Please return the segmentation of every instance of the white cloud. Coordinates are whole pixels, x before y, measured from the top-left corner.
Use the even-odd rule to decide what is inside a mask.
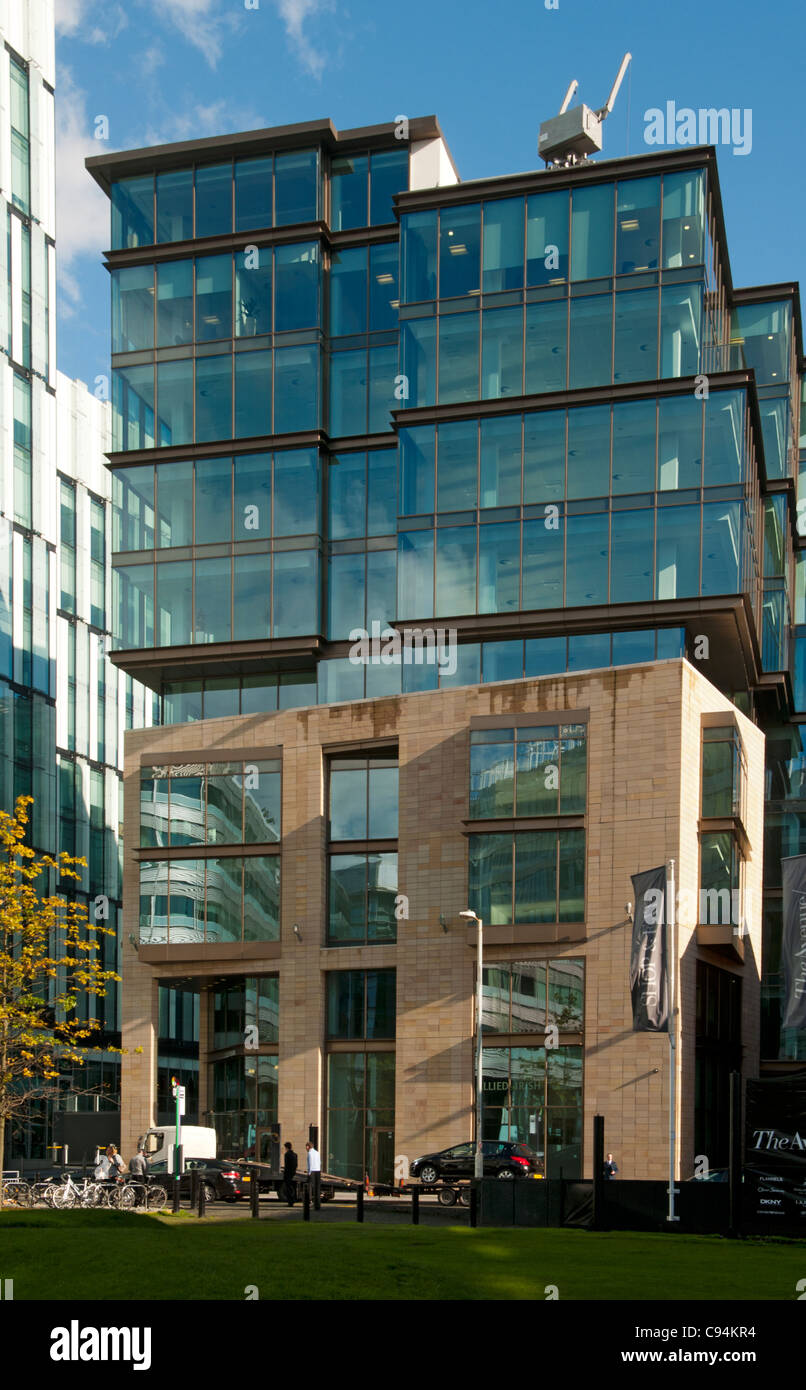
[[[151,0],[152,6],[162,19],[170,21],[189,42],[198,48],[212,68],[216,67],[226,36],[240,26],[241,17],[234,13],[221,15],[221,0]]]
[[[127,143],[133,148],[164,144],[222,134],[230,132],[265,128],[266,122],[265,117],[253,108],[237,108],[230,106],[225,98],[211,104],[196,103],[183,112],[170,114],[133,135]]]
[[[77,38],[84,42],[97,45],[105,45],[114,40],[128,24],[128,17],[122,3],[108,3],[104,0],[55,0],[55,11],[56,31],[60,36]]]
[[[75,268],[76,259],[91,254],[99,259],[109,240],[109,206],[106,198],[84,167],[85,157],[110,151],[110,142],[95,140],[92,134],[94,117],[87,112],[85,93],[77,87],[69,69],[61,67],[59,77],[59,99],[57,104],[56,139],[56,234],[59,282],[66,304],[76,306],[80,300],[80,290]]]
[[[316,78],[321,77],[326,61],[326,56],[315,48],[310,39],[308,21],[318,14],[333,10],[334,6],[333,0],[274,0],[283,22],[288,36],[304,67]]]

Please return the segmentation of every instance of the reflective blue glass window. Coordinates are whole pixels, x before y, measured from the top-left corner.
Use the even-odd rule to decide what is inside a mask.
[[[258,675],[256,676],[243,676],[241,684],[241,714],[260,713],[276,709],[278,701],[277,694],[277,675]]]
[[[193,465],[191,461],[173,461],[158,465],[156,471],[157,491],[157,545],[161,548],[167,548],[191,545],[193,536],[192,529]]]
[[[610,442],[611,412],[609,406],[595,406],[570,410],[568,417],[568,451],[567,496],[571,499],[585,497],[603,497],[608,495],[610,479]]]
[[[270,248],[256,248],[248,253],[238,252],[235,256],[235,333],[237,337],[251,337],[268,334],[272,327],[271,305],[272,301],[272,254]]]
[[[319,530],[319,475],[317,450],[313,449],[278,451],[274,457],[274,536],[282,536],[304,534],[316,534]]]
[[[668,629],[658,629],[657,634],[657,659],[675,658],[685,655],[685,643],[686,633],[684,628],[670,628]]]
[[[112,353],[128,352],[154,348],[154,266],[136,266],[112,271]]]
[[[275,247],[274,273],[275,277],[275,332],[316,327],[319,322],[319,301],[320,267],[319,248],[315,242]]]
[[[400,431],[400,509],[402,515],[433,513],[435,504],[434,484],[435,478],[434,451],[435,434],[433,426],[421,426]]]
[[[254,159],[236,160],[234,168],[235,194],[235,231],[270,227],[272,223],[272,157],[268,156]]]
[[[568,672],[602,668],[610,665],[610,633],[590,634],[570,635],[568,641]]]
[[[395,222],[393,198],[396,193],[407,190],[409,181],[409,158],[407,145],[403,143],[400,149],[371,152],[370,157],[370,224],[375,225]]]
[[[154,243],[154,175],[123,180],[113,183],[111,190],[111,231],[112,249],[131,248]]]
[[[223,356],[196,358],[196,395],[195,439],[199,441],[224,440],[232,437],[232,357],[228,354]]]
[[[202,719],[202,705],[201,682],[177,682],[164,685],[163,692],[162,723],[167,724],[194,722]]]
[[[566,366],[568,331],[568,303],[564,300],[526,305],[525,354],[525,394],[534,394],[564,390],[566,385]]]
[[[440,215],[440,268],[439,295],[440,299],[478,293],[480,289],[481,207],[477,204],[442,209]]]
[[[705,463],[704,478],[705,486],[729,485],[741,482],[743,478],[745,396],[743,391],[711,392],[705,402]]]
[[[663,265],[667,268],[681,268],[702,264],[704,257],[704,175],[701,169],[663,175]]]
[[[548,517],[544,520],[526,520],[523,525],[523,547],[522,608],[529,611],[563,607],[563,563],[565,519]]]
[[[659,399],[658,424],[658,490],[675,490],[702,486],[702,456],[703,404],[690,393],[683,395]]]
[[[454,661],[446,661],[440,669],[439,680],[439,688],[456,688],[467,685],[480,683],[480,662],[481,648],[479,643],[468,643],[453,647],[450,654],[455,660],[455,670],[451,671],[449,667]]]
[[[272,353],[268,350],[235,353],[234,357],[235,389],[235,438],[245,438],[264,436],[271,433],[272,377]]]
[[[434,554],[433,531],[426,531],[402,532],[398,538],[398,593],[397,618],[416,618],[434,615]]]
[[[362,452],[354,454],[344,454],[331,459],[328,480],[328,535],[333,540],[359,537],[365,535],[366,511],[366,454]]]
[[[267,639],[270,635],[270,557],[268,553],[245,554],[234,557],[234,640]]]
[[[737,502],[706,502],[703,508],[702,563],[702,575],[701,592],[705,595],[738,593],[740,586],[745,525],[743,503]]]
[[[569,389],[608,383],[611,379],[612,323],[613,297],[608,294],[570,300],[570,313]]]
[[[654,510],[648,508],[612,513],[610,599],[612,603],[651,601],[653,597],[653,564]]]
[[[657,379],[658,337],[658,295],[655,288],[618,294],[615,298],[615,327],[614,382],[620,382]]]
[[[316,345],[287,347],[275,351],[274,368],[275,375],[274,390],[274,433],[296,432],[317,427],[319,423],[319,350]]]
[[[436,299],[437,277],[437,211],[427,211],[405,215],[401,220],[402,301],[407,303]]]
[[[478,422],[473,421],[441,422],[437,427],[437,511],[459,511],[477,507],[478,431]]]
[[[523,674],[523,642],[519,640],[488,642],[482,644],[482,678],[485,683],[504,680],[521,679]]]
[[[367,351],[362,348],[357,350],[332,353],[330,359],[330,434],[334,437],[347,437],[365,433],[367,426]]]
[[[397,449],[372,450],[367,454],[368,472],[367,527],[367,535],[385,535],[394,533],[396,527],[397,505]]]
[[[759,402],[759,411],[761,418],[762,436],[766,469],[768,478],[782,478],[788,474],[788,452],[790,433],[790,411],[788,399],[764,399]]]
[[[524,471],[523,500],[525,504],[548,502],[565,496],[566,411],[562,410],[541,412],[527,412],[524,417]]]
[[[522,420],[520,415],[481,419],[480,425],[480,489],[479,506],[484,507],[519,505],[521,500]]]
[[[661,506],[657,515],[656,588],[655,597],[659,600],[693,596],[699,593],[700,535],[700,510],[698,506]]]
[[[566,669],[566,640],[565,636],[534,639],[527,639],[525,643],[525,664],[524,673],[527,678],[564,673]]]
[[[790,340],[791,336],[791,305],[785,301],[775,303],[738,305],[734,311],[734,337],[741,343],[744,363],[755,370],[758,385],[779,385],[789,379]]]
[[[319,575],[318,554],[313,549],[293,552],[278,552],[273,555],[273,592],[272,599],[273,621],[273,636],[294,636],[318,633],[320,629],[319,606]]]
[[[500,291],[521,288],[523,284],[525,207],[523,198],[516,198],[486,202],[483,206],[483,264],[482,287],[485,292]]]
[[[479,313],[473,312],[443,317],[440,322],[439,341],[439,403],[477,400],[479,396]]]
[[[193,437],[193,362],[189,359],[157,363],[159,445],[166,446],[190,442]]]
[[[235,527],[233,531],[236,541],[256,541],[271,534],[271,453],[244,453],[235,458]]]
[[[196,238],[231,233],[233,225],[233,169],[230,162],[224,164],[197,168],[195,172],[196,196]]]
[[[363,333],[367,330],[367,247],[356,247],[333,251],[331,259],[330,282],[330,332],[333,337],[344,335]]]
[[[661,288],[661,328],[660,376],[664,378],[694,375],[700,370],[700,353],[702,301],[702,287],[698,285],[673,286],[666,285]]]
[[[193,235],[193,178],[192,169],[158,174],[156,181],[157,205],[157,242],[162,243],[190,239]]]
[[[366,616],[366,628],[371,631],[373,621],[378,621],[382,628],[395,619],[396,609],[396,583],[397,551],[391,550],[371,551],[367,553]]]
[[[232,533],[232,462],[230,458],[197,460],[195,464],[195,545],[229,541]],[[161,471],[165,471],[167,465],[160,465]]]
[[[616,403],[613,408],[613,439],[612,494],[626,494],[655,491],[656,404],[653,400]]]
[[[659,177],[619,181],[617,192],[616,274],[653,270],[658,267],[660,248],[660,219],[661,185]]]
[[[152,364],[113,369],[112,377],[113,449],[119,451],[143,449],[153,447],[154,443],[154,369]]]
[[[575,188],[572,195],[571,232],[571,281],[577,281],[606,277],[613,274],[613,217],[614,189],[612,185],[600,185]]]
[[[315,221],[318,215],[318,151],[312,150],[275,155],[275,225],[285,225],[300,222]]]
[[[655,630],[640,630],[638,631],[613,633],[612,650],[612,665],[618,665],[653,661],[655,657]]]
[[[516,611],[519,607],[519,570],[520,524],[516,522],[483,525],[479,527],[479,556],[478,609],[479,613]]]
[[[481,396],[487,398],[523,395],[523,309],[516,307],[487,310],[482,314],[482,373]]]
[[[399,249],[396,243],[383,243],[369,247],[369,331],[387,331],[396,330],[398,326],[398,312],[399,290],[398,279]],[[331,334],[335,331],[331,325]]]
[[[605,514],[568,516],[567,520],[566,589],[565,604],[569,607],[607,602],[608,566],[609,516]]]
[[[526,283],[531,286],[565,282],[568,278],[569,240],[569,194],[566,190],[533,195],[526,199],[527,219],[526,244]]]
[[[365,554],[360,552],[353,554],[341,554],[332,556],[329,562],[328,595],[328,635],[331,640],[346,640],[353,629],[365,626]]]
[[[436,318],[402,321],[401,326],[401,370],[408,396],[404,398],[409,408],[434,404],[436,396]]]
[[[366,668],[359,664],[351,662],[348,658],[320,661],[317,670],[318,686],[317,703],[334,703],[345,702],[364,698],[364,672]],[[330,862],[332,866],[336,857],[332,856]]]
[[[154,467],[149,465],[113,471],[113,551],[149,549],[154,546]]]
[[[207,643],[231,641],[231,560],[227,557],[196,559],[195,569],[194,641]]]
[[[193,337],[193,263],[189,260],[162,263],[157,266],[157,347],[181,345],[191,342]]]
[[[220,256],[200,257],[196,259],[196,337],[199,342],[232,337],[232,258],[229,254]]]
[[[440,528],[436,534],[436,588],[435,611],[440,615],[452,615],[476,612],[476,528],[472,526]]]
[[[296,708],[316,703],[316,671],[300,671],[289,673],[283,672],[279,674],[278,697],[278,709],[284,709]],[[319,627],[317,615],[316,627]]]
[[[368,415],[368,433],[377,433],[392,429],[391,410],[399,408],[400,404],[394,393],[398,362],[398,350],[396,345],[370,346],[369,353]]]
[[[368,156],[358,155],[335,158],[331,161],[330,189],[331,193],[331,228],[336,231],[368,225]]]
[[[152,646],[154,641],[154,570],[152,565],[116,566],[113,572],[113,610],[115,614],[115,633],[120,647],[126,649]]]
[[[159,562],[157,569],[156,605],[158,618],[158,642],[160,646],[187,645],[192,641],[192,565],[190,561]]]

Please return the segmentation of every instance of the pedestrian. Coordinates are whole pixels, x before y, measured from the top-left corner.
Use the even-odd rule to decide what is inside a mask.
[[[307,1168],[315,1211],[320,1209],[321,1173],[321,1161],[319,1152],[311,1142],[306,1142],[307,1156]]]
[[[613,1179],[619,1170],[614,1160],[612,1153],[608,1153],[605,1161],[603,1165],[603,1172],[605,1179]]]
[[[295,1177],[298,1167],[298,1157],[290,1142],[286,1141],[284,1145],[283,1176],[283,1190],[288,1206],[293,1207],[296,1193]]]
[[[146,1198],[147,1164],[144,1150],[141,1144],[129,1164],[129,1172],[136,1184],[136,1190],[135,1205],[139,1206],[144,1205]]]
[[[111,1144],[107,1146],[106,1154],[109,1165],[109,1178],[120,1179],[125,1170],[125,1164],[115,1145]]]

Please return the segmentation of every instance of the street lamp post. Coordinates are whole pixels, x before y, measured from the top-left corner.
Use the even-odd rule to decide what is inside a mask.
[[[483,980],[483,921],[473,910],[464,910],[458,915],[466,919],[475,920],[477,927],[476,1015],[476,1069],[475,1086],[476,1108],[476,1129],[475,1176],[478,1180],[483,1177],[482,1120],[482,1002]]]

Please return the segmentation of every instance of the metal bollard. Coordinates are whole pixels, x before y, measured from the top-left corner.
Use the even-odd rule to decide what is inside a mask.
[[[199,1170],[194,1168],[191,1172],[190,1179],[190,1204],[191,1210],[195,1208],[198,1202]]]
[[[205,1214],[206,1208],[206,1186],[204,1182],[200,1182],[198,1192],[198,1216],[202,1218]]]
[[[256,1173],[253,1173],[252,1178],[250,1197],[251,1205],[251,1216],[254,1218],[259,1218],[259,1184]]]
[[[478,1189],[477,1182],[472,1181],[470,1191],[470,1226],[473,1228],[477,1227],[478,1221]]]
[[[364,1219],[364,1189],[360,1185],[357,1189],[356,1214],[356,1219],[358,1223],[363,1223]]]
[[[178,1213],[180,1209],[180,1186],[179,1177],[175,1175],[173,1183],[172,1204],[172,1213]]]
[[[311,1197],[309,1183],[306,1182],[303,1190],[303,1219],[306,1221],[310,1221]]]
[[[412,1191],[412,1224],[418,1225],[420,1216],[419,1207],[419,1202],[420,1194],[419,1189],[415,1187]]]

